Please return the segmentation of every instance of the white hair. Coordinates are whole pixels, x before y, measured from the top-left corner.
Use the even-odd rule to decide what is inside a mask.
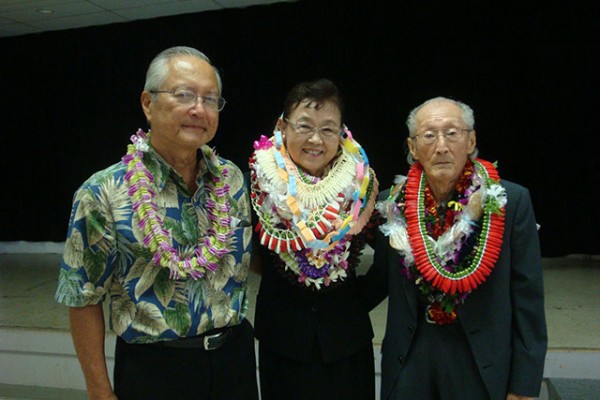
[[[417,127],[416,114],[425,106],[432,103],[449,102],[457,106],[461,111],[461,116],[463,121],[469,130],[473,130],[475,126],[474,113],[471,107],[464,103],[456,100],[440,96],[427,100],[410,111],[406,122],[409,132],[409,139],[414,135]],[[407,161],[409,165],[412,165],[415,161],[407,146]],[[477,158],[478,153],[478,149],[476,148],[470,156],[471,159]]]
[[[146,91],[158,90],[166,79],[169,71],[168,66],[168,62],[175,57],[183,55],[193,56],[202,60],[205,61],[212,66],[216,76],[219,93],[222,93],[222,82],[219,72],[216,67],[213,66],[209,58],[205,54],[198,50],[190,47],[182,46],[176,46],[164,50],[160,53],[151,61],[146,74],[146,79],[144,89]]]

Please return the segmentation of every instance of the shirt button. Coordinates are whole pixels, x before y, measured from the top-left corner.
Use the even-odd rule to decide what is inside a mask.
[[[311,308],[312,312],[316,312],[320,309],[319,308],[317,304],[313,304]]]
[[[414,327],[413,325],[409,325],[408,327],[408,331],[412,333],[414,331]]]
[[[403,356],[399,356],[398,358],[398,362],[401,364],[405,363],[404,362],[404,358]]]

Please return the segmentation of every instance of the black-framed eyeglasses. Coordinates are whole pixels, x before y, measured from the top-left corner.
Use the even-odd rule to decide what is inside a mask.
[[[207,96],[199,95],[190,90],[184,89],[175,89],[173,90],[150,90],[149,92],[153,94],[166,93],[171,95],[179,104],[187,106],[196,106],[200,100],[204,107],[211,110],[219,112],[225,107],[226,101],[223,97],[213,96]]]
[[[304,122],[294,122],[286,118],[285,120],[294,130],[297,134],[302,135],[307,137],[311,137],[318,132],[322,137],[326,138],[330,138],[334,137],[338,135],[342,132],[342,129],[338,127],[332,125],[328,125],[320,127],[316,127],[308,123]]]
[[[412,136],[411,139],[415,140],[419,140],[422,144],[429,145],[433,144],[437,142],[440,135],[442,135],[447,142],[451,143],[455,143],[461,140],[464,132],[469,132],[473,129],[460,128],[456,128],[452,127],[454,128],[450,128],[439,130],[427,130]]]

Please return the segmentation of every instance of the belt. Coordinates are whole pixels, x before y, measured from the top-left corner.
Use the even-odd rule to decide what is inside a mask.
[[[171,340],[162,341],[151,343],[154,345],[169,348],[202,348],[205,350],[209,351],[218,349],[224,345],[233,334],[233,328],[228,327],[213,333],[209,333],[210,331],[204,334],[198,336],[182,338]]]

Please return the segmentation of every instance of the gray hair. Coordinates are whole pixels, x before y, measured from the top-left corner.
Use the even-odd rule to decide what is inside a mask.
[[[168,62],[178,56],[186,55],[198,58],[206,62],[212,66],[216,76],[219,93],[220,95],[222,91],[222,82],[219,72],[206,55],[200,51],[194,48],[183,46],[176,46],[164,50],[155,57],[151,62],[147,70],[144,88],[145,91],[158,90],[167,78],[168,74]]]
[[[473,130],[475,126],[474,112],[471,107],[464,103],[456,100],[440,96],[427,100],[410,111],[406,122],[409,132],[409,140],[414,134],[417,127],[416,114],[424,107],[432,103],[445,102],[449,102],[457,106],[461,111],[461,116],[463,121],[469,130]],[[410,166],[415,162],[407,145],[407,161]],[[474,151],[470,156],[471,159],[477,158],[478,150],[476,147]]]

